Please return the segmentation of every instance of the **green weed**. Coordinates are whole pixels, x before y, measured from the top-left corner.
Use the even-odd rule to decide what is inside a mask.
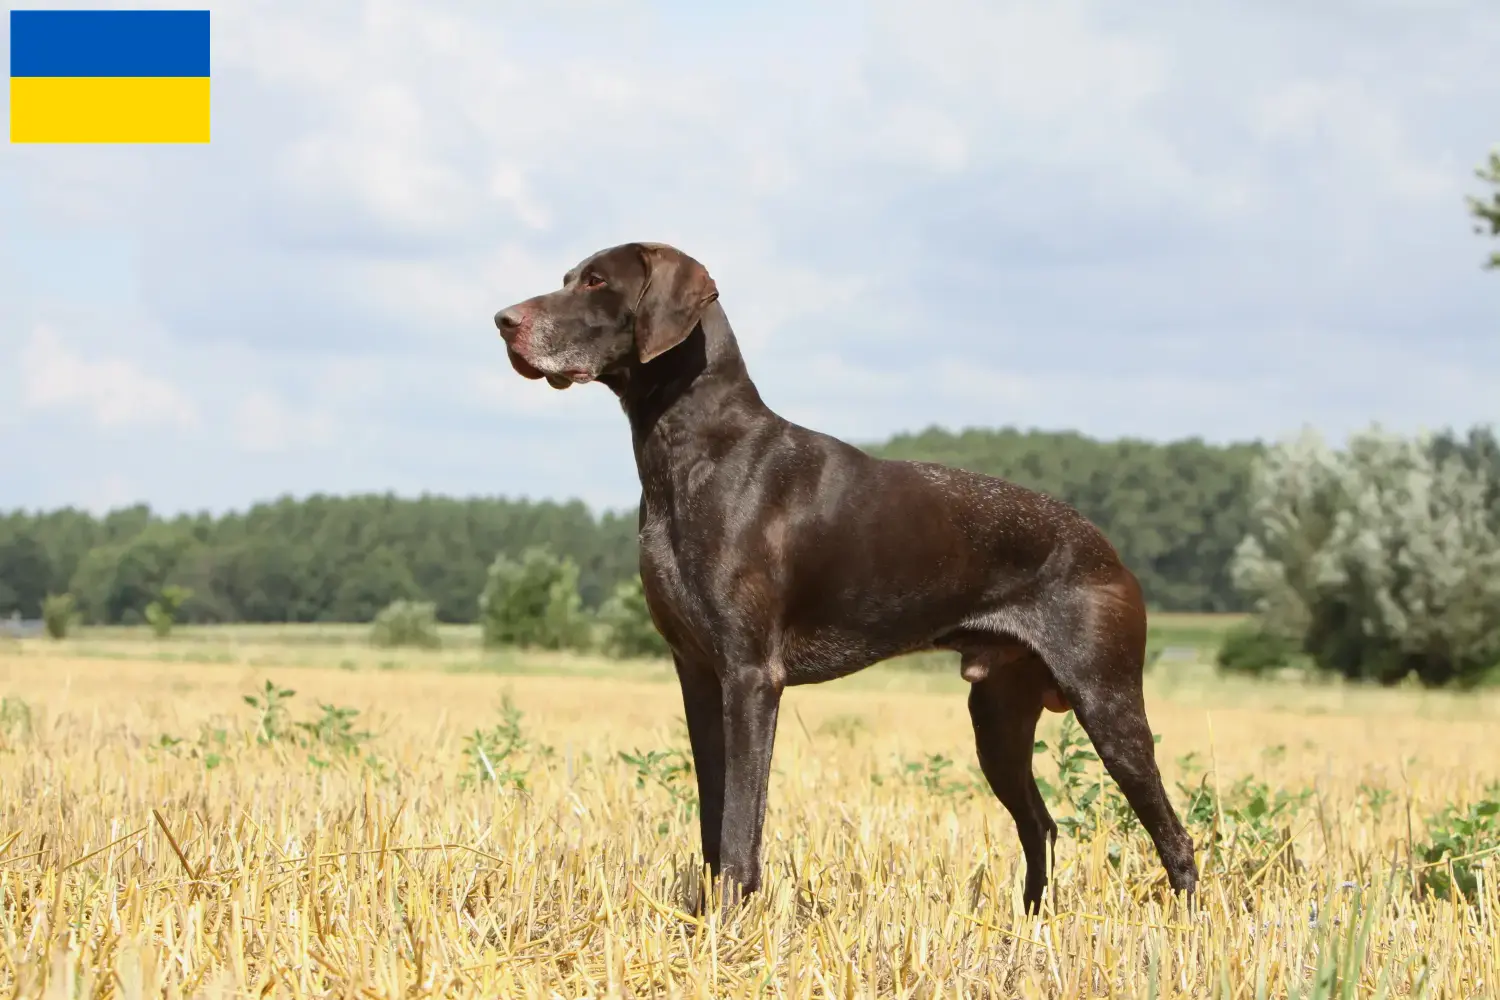
[[[549,757],[553,755],[553,748],[543,745],[534,748],[523,732],[521,725],[522,714],[507,693],[502,696],[501,721],[487,729],[476,729],[464,739],[464,755],[467,765],[460,779],[464,785],[488,783],[525,792],[529,766],[521,766],[521,758],[529,750],[540,756]]]

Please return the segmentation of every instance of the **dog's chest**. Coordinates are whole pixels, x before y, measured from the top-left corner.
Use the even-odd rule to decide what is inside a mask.
[[[709,634],[704,608],[685,579],[681,558],[672,543],[670,529],[664,520],[651,520],[642,524],[639,533],[640,568],[645,598],[654,623],[673,650],[680,655],[695,658],[710,656],[714,651],[704,647],[703,636]]]

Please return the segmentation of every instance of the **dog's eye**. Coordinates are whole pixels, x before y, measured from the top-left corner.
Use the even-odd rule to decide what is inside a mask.
[[[596,274],[589,274],[584,277],[582,284],[585,289],[594,289],[603,287],[605,284],[604,280]]]

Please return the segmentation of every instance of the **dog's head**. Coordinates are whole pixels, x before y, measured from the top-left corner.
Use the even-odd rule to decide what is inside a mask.
[[[621,371],[634,362],[645,364],[685,340],[697,325],[705,308],[719,296],[715,283],[701,263],[671,246],[653,243],[628,243],[595,253],[567,272],[560,288],[500,310],[494,318],[514,369],[529,379],[544,378],[558,390]]]

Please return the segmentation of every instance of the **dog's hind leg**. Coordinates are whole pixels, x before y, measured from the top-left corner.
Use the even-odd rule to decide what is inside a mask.
[[[1192,843],[1168,797],[1156,762],[1154,737],[1147,718],[1143,690],[1143,666],[1145,647],[1145,618],[1135,588],[1109,582],[1083,591],[1079,600],[1059,607],[1039,635],[1042,655],[1105,766],[1149,834],[1174,889],[1191,894],[1199,880]]]
[[[1057,828],[1044,803],[1032,771],[1033,748],[1037,721],[1044,707],[1044,695],[1054,684],[1041,658],[1029,651],[1017,659],[1006,651],[989,658],[982,652],[972,660],[991,660],[983,669],[970,669],[971,657],[965,656],[965,677],[975,676],[968,701],[980,766],[993,792],[1014,819],[1026,862],[1023,902],[1028,913],[1038,912],[1048,877],[1048,847],[1055,842]]]

